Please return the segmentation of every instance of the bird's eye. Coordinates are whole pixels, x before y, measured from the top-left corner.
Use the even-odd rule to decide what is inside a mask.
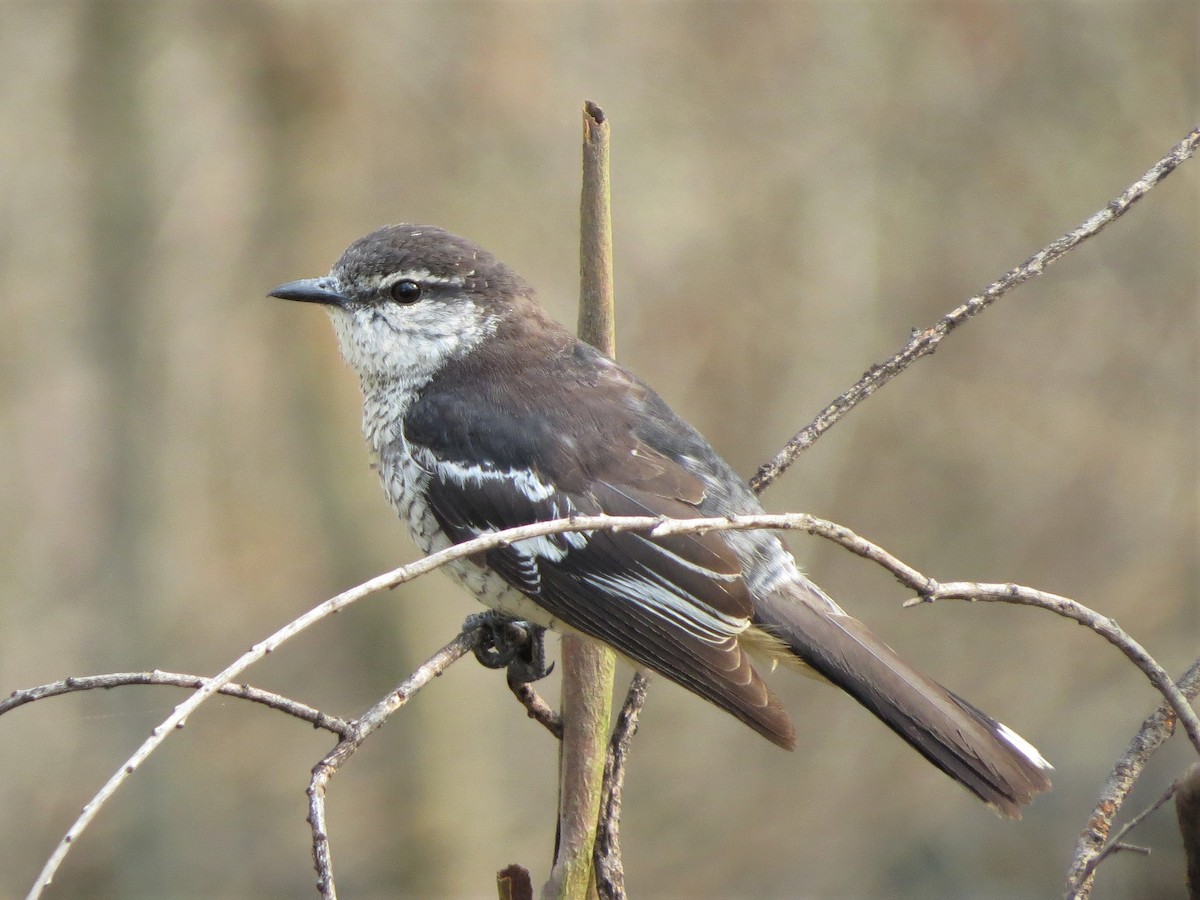
[[[417,282],[410,279],[403,279],[394,283],[390,288],[391,297],[397,302],[403,304],[411,304],[419,300],[422,292],[421,286]]]

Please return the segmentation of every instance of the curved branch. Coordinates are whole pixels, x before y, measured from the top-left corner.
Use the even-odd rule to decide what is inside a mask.
[[[1081,883],[1087,883],[1090,891],[1091,879],[1096,868],[1106,859],[1117,852],[1133,850],[1146,854],[1150,852],[1147,848],[1135,847],[1124,842],[1125,837],[1143,821],[1169,801],[1177,793],[1183,780],[1181,778],[1174,781],[1162,795],[1149,807],[1139,813],[1122,826],[1113,837],[1109,840],[1093,855],[1088,858],[1080,867],[1077,880]],[[1068,893],[1069,897],[1074,895]]]
[[[49,884],[70,848],[117,789],[173,731],[182,725],[193,711],[248,667],[322,619],[379,590],[406,583],[452,561],[523,540],[560,533],[606,529],[617,531],[642,530],[653,536],[723,530],[802,530],[835,541],[858,555],[877,562],[924,598],[938,597],[938,583],[846,528],[805,514],[765,515],[674,520],[657,517],[580,517],[536,523],[485,535],[453,546],[360,584],[322,603],[257,644],[197,690],[173,711],[84,807],[42,869],[28,897],[38,898]],[[1186,702],[1180,704],[1178,691],[1165,694],[1195,742],[1200,747],[1200,723]],[[983,585],[977,598],[1019,603],[1022,591],[1038,592],[1009,585]],[[1100,632],[1111,641],[1117,634]]]
[[[1014,287],[1039,275],[1051,264],[1118,218],[1184,161],[1193,155],[1200,144],[1200,127],[1197,127],[1162,159],[1117,197],[1077,227],[1051,243],[924,330],[915,330],[907,344],[891,358],[870,368],[859,381],[824,408],[810,424],[793,436],[774,458],[760,468],[750,482],[752,489],[759,494],[791,465],[801,452],[852,409],[917,360],[932,353],[949,333],[982,311]]]
[[[454,639],[431,656],[409,676],[356,720],[350,733],[342,738],[331,752],[314,766],[308,790],[309,802],[309,822],[312,830],[314,862],[318,875],[318,889],[323,899],[334,900],[336,893],[325,811],[325,795],[329,781],[370,735],[380,727],[418,691],[478,645],[481,628],[463,629]]]
[[[207,680],[201,676],[155,670],[150,672],[114,673],[92,676],[75,676],[56,682],[15,691],[7,698],[0,700],[0,715],[31,702],[74,692],[134,685],[161,685],[197,689],[203,687]],[[217,688],[220,694],[261,704],[295,717],[310,724],[315,728],[327,730],[344,737],[351,731],[351,724],[346,721],[284,696],[248,685],[230,682]]]
[[[1119,627],[1113,619],[1103,616],[1071,599],[1030,588],[1012,584],[990,584],[958,582],[939,585],[922,591],[922,596],[905,605],[915,605],[940,599],[988,600],[1042,608],[1082,624],[1103,637],[1119,649],[1139,668],[1166,699],[1174,714],[1180,719],[1195,749],[1200,753],[1200,721],[1185,695],[1166,672],[1140,644]]]
[[[555,739],[561,740],[563,735],[563,727],[560,715],[543,700],[528,682],[520,682],[509,678],[507,683],[510,690],[526,709],[528,717],[540,723]]]
[[[1068,874],[1066,896],[1072,900],[1085,900],[1090,896],[1094,873],[1086,874],[1093,858],[1102,852],[1115,818],[1137,779],[1154,753],[1175,732],[1176,714],[1172,704],[1164,703],[1142,723],[1126,751],[1116,763],[1102,790],[1086,826],[1077,840],[1071,868]],[[1190,699],[1200,693],[1200,660],[1198,658],[1176,683],[1177,690]]]

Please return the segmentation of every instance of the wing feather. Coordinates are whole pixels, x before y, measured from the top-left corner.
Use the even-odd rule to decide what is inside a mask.
[[[505,581],[572,628],[604,642],[626,656],[715,703],[783,747],[794,745],[794,730],[782,707],[752,666],[737,638],[749,626],[753,608],[737,556],[718,533],[651,538],[637,532],[599,532],[547,536],[486,551],[483,561]],[[668,498],[633,485],[594,481],[585,491],[563,492],[524,472],[485,470],[438,458],[429,449],[418,449],[423,467],[431,474],[426,493],[432,514],[455,543],[505,528],[577,514],[696,516],[695,508],[678,497],[687,490],[690,473],[667,473],[673,462],[654,458],[649,480],[671,486]]]

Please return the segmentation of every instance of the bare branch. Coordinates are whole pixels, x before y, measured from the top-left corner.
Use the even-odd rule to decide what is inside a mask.
[[[1150,815],[1159,809],[1175,795],[1180,786],[1182,779],[1177,779],[1151,806],[1139,813],[1119,829],[1115,836],[1097,853],[1089,858],[1081,868],[1079,875],[1081,880],[1089,882],[1095,869],[1108,857],[1118,852],[1126,851],[1149,855],[1150,849],[1125,843],[1124,838],[1128,834]]]
[[[537,694],[528,682],[517,682],[510,678],[507,683],[511,691],[526,708],[529,717],[540,723],[557,739],[562,740],[562,721],[560,716]]]
[[[1013,584],[987,584],[967,582],[955,582],[924,589],[920,598],[910,601],[905,605],[915,605],[940,599],[986,600],[1032,606],[1048,610],[1086,626],[1120,649],[1148,678],[1165,698],[1181,721],[1194,747],[1200,754],[1200,721],[1187,698],[1166,672],[1141,645],[1120,628],[1114,620],[1104,616],[1068,598]]]
[[[1171,703],[1164,703],[1142,723],[1126,751],[1116,763],[1103,788],[1086,826],[1078,839],[1067,881],[1066,895],[1069,900],[1085,900],[1090,896],[1095,873],[1086,876],[1082,873],[1090,866],[1090,862],[1104,847],[1114,819],[1149,760],[1162,744],[1174,733],[1176,713]],[[1200,659],[1197,659],[1176,683],[1178,690],[1188,699],[1200,692]]]
[[[532,900],[533,896],[532,880],[529,872],[524,867],[513,864],[497,873],[497,886],[499,900]]]
[[[336,896],[325,811],[325,795],[329,781],[342,765],[349,759],[368,736],[380,727],[419,690],[443,672],[450,665],[474,649],[479,639],[480,629],[465,630],[429,658],[386,696],[370,708],[354,723],[352,732],[341,740],[313,769],[308,791],[310,812],[308,820],[312,829],[314,861],[318,875],[318,890],[324,900],[333,900]]]
[[[410,581],[451,561],[514,539],[513,535],[506,532],[484,536],[484,542],[472,541],[460,544],[369,580],[326,601],[286,625],[250,649],[179,704],[167,718],[152,730],[150,735],[84,807],[47,860],[27,895],[27,900],[34,900],[42,896],[71,848],[105,804],[125,781],[172,732],[182,727],[189,715],[247,668],[326,617],[375,592]],[[575,527],[569,522],[561,522],[567,531]]]
[[[594,866],[597,893],[602,900],[623,900],[625,893],[619,839],[619,825],[626,764],[632,740],[637,730],[640,713],[645,701],[650,674],[640,670],[634,674],[624,703],[618,716],[609,745],[605,766],[601,813],[596,837]]]
[[[570,632],[563,634],[560,646],[562,731],[559,761],[559,786],[555,858],[542,894],[546,897],[583,900],[593,877],[593,851],[601,798],[606,743],[612,713],[611,704],[615,673],[615,654],[609,647]],[[577,336],[609,357],[615,357],[615,300],[613,274],[610,172],[610,127],[603,110],[590,100],[583,109],[583,167],[580,214],[580,300]]]
[[[134,685],[160,685],[199,689],[208,680],[201,676],[155,670],[150,672],[114,673],[92,676],[75,676],[56,682],[13,692],[11,696],[0,701],[0,716],[26,703],[74,692]],[[261,704],[280,711],[309,723],[315,728],[324,729],[344,737],[352,726],[343,719],[325,714],[316,709],[281,695],[244,684],[226,683],[217,690],[220,694]]]
[[[618,517],[592,516],[535,523],[485,535],[453,546],[371,579],[322,603],[257,644],[197,690],[174,710],[89,802],[46,862],[29,896],[40,897],[72,845],[119,786],[143,763],[150,753],[199,706],[248,667],[322,619],[379,590],[406,583],[447,563],[496,547],[551,534],[606,529],[617,531],[641,530],[655,536],[725,530],[802,530],[831,540],[889,570],[899,581],[928,599],[966,598],[968,592],[977,599],[1037,605],[1082,621],[1075,613],[1087,609],[1062,598],[1013,585],[978,585],[963,583],[941,585],[846,528],[805,514],[763,515],[674,520],[655,517]],[[1195,741],[1200,743],[1200,722],[1173,684],[1163,692]],[[1097,616],[1098,632],[1111,641],[1123,634],[1111,621]],[[1129,641],[1119,645],[1132,660],[1143,649]]]
[[[1189,900],[1200,900],[1200,763],[1194,763],[1177,783],[1178,787],[1175,797],[1176,813],[1178,825],[1182,838],[1186,863],[1186,881]]]
[[[822,410],[813,421],[794,436],[771,461],[763,465],[751,480],[751,487],[757,493],[761,492],[791,465],[800,453],[852,409],[918,359],[931,354],[950,332],[982,311],[1014,287],[1039,275],[1051,264],[1118,218],[1181,163],[1193,155],[1200,142],[1199,126],[1120,195],[1077,227],[1051,243],[924,330],[915,330],[907,344],[891,358],[870,368],[861,379]]]

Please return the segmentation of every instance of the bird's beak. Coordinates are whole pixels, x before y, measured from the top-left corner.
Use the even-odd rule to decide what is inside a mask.
[[[334,306],[343,307],[349,302],[349,298],[335,288],[332,278],[304,279],[291,282],[282,285],[269,292],[268,296],[288,300],[317,303]]]

